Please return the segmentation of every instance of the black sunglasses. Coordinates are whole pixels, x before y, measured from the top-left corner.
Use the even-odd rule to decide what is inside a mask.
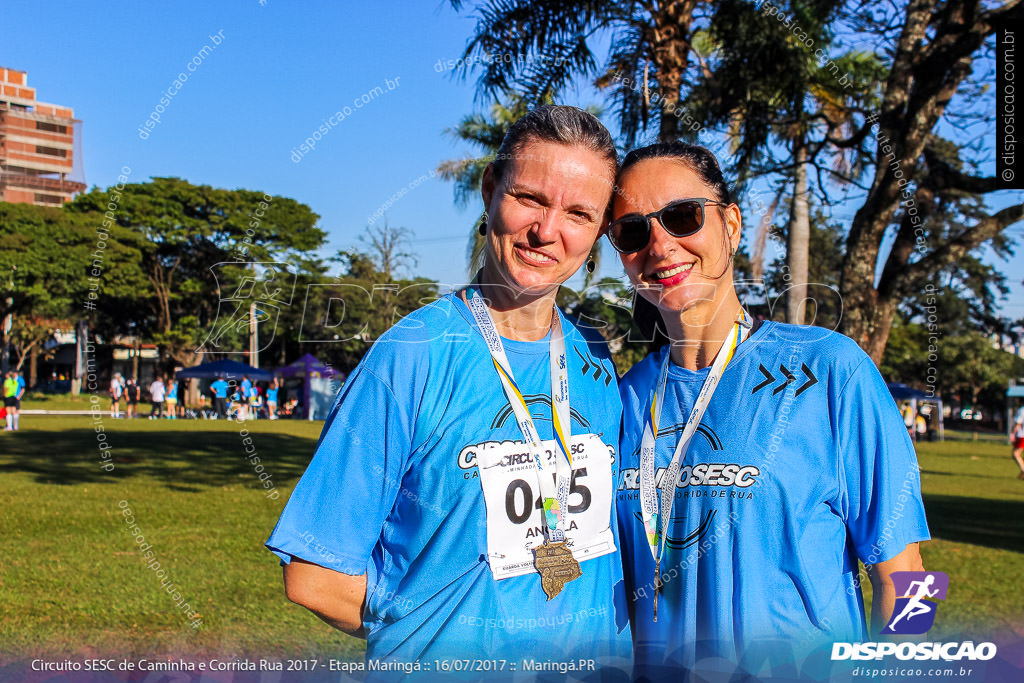
[[[705,198],[688,198],[674,201],[659,210],[646,215],[636,214],[629,214],[611,223],[608,228],[608,238],[614,248],[622,254],[631,254],[640,251],[649,244],[652,230],[651,219],[656,218],[670,235],[677,237],[688,237],[700,231],[705,221],[705,204],[726,206],[730,205]]]

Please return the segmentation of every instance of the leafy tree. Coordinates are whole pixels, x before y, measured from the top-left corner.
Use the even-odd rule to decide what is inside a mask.
[[[424,278],[403,279],[385,276],[370,255],[355,250],[342,252],[335,260],[342,265],[341,275],[308,283],[304,296],[298,342],[303,352],[309,351],[325,362],[346,372],[354,368],[369,349],[371,344],[400,319],[439,296],[437,282]],[[389,304],[381,304],[386,296]]]
[[[812,324],[832,329],[837,329],[842,313],[842,303],[837,291],[839,268],[842,262],[841,246],[844,228],[838,223],[829,219],[823,207],[811,204],[808,237],[809,252],[816,256],[810,263],[802,293],[810,305],[809,313]],[[787,306],[794,283],[785,257],[777,257],[764,277],[763,292],[767,300],[763,305],[754,304],[749,307],[751,312],[775,320],[786,320],[788,316]],[[775,241],[790,244],[787,232],[792,229],[792,221],[774,227],[770,234]],[[737,278],[744,278],[750,270],[745,262],[737,262]],[[745,292],[748,297],[755,297],[760,293],[748,288]]]
[[[80,318],[100,319],[110,299],[118,299],[139,284],[139,274],[131,259],[132,252],[118,241],[118,234],[104,229],[99,221],[54,208],[0,202],[0,320],[12,317],[11,335],[1,340],[2,348],[13,345],[17,358],[15,365],[20,369],[29,357],[35,357],[43,343],[59,328],[69,328]]]
[[[1013,204],[995,212],[980,209],[972,218],[947,234],[933,228],[931,214],[945,203],[941,195],[959,192],[987,195],[1000,189],[998,178],[977,176],[965,171],[961,157],[971,153],[967,143],[947,144],[936,134],[941,125],[964,131],[972,124],[993,125],[995,111],[975,110],[971,102],[980,96],[982,84],[971,79],[972,70],[997,26],[1024,19],[1024,4],[1014,1],[990,8],[979,0],[911,0],[897,7],[865,2],[850,2],[847,9],[851,25],[872,37],[891,57],[884,86],[870,184],[848,232],[840,286],[846,309],[841,328],[880,363],[899,302],[944,266],[959,260],[978,247],[997,238],[1008,227],[1024,218],[1024,204]],[[883,254],[882,246],[892,227],[896,227],[896,241],[888,254]],[[861,135],[870,132],[874,121],[866,119],[860,129]],[[882,275],[876,286],[876,272],[881,263]]]
[[[307,310],[307,300],[312,292],[315,301],[320,287],[324,282],[334,282],[328,275],[328,266],[321,260],[313,255],[291,261],[295,277],[294,284],[288,294],[287,301],[276,306],[275,317],[259,324],[261,362],[281,366],[309,351],[315,354],[319,352],[305,348],[301,340],[302,329],[312,323],[313,309]]]
[[[978,332],[971,331],[960,335],[946,338],[940,346],[937,389],[942,396],[958,395],[961,406],[978,407],[982,392],[993,389],[1005,395],[1007,379],[1012,376],[1014,355],[995,348],[990,340]]]
[[[559,292],[556,301],[566,314],[598,330],[608,343],[617,369],[620,375],[624,373],[649,352],[648,339],[633,318],[632,305],[636,292],[613,278],[603,278],[596,283],[587,286],[580,292],[573,292],[564,286]]]
[[[223,291],[251,276],[245,264],[252,262],[299,263],[303,253],[321,247],[326,234],[316,226],[318,216],[303,204],[286,197],[274,197],[250,190],[228,190],[193,184],[177,178],[155,178],[150,182],[124,185],[114,215],[116,224],[127,231],[125,242],[135,251],[152,295],[145,300],[145,317],[137,322],[137,329],[157,340],[163,351],[177,362],[190,366],[197,359],[196,348],[204,336],[203,328],[216,320]],[[67,204],[67,211],[98,217],[107,209],[109,192],[94,190]],[[226,279],[217,282],[210,270],[220,263],[236,263],[240,266],[222,268],[218,275]]]
[[[817,202],[829,202],[831,185],[854,183],[865,162],[864,137],[856,137],[852,117],[877,104],[877,80],[884,75],[884,65],[876,55],[853,50],[825,62],[819,57],[833,53],[833,33],[829,24],[842,2],[797,0],[757,6],[743,0],[727,0],[717,3],[710,30],[704,77],[690,92],[685,103],[697,120],[711,127],[726,124],[732,155],[732,169],[741,187],[749,175],[782,175],[790,195],[790,214],[787,230],[786,266],[789,283],[785,319],[802,324],[807,291],[809,260],[814,252],[810,247],[810,174],[815,171],[818,181]],[[785,155],[776,160],[776,149]]]

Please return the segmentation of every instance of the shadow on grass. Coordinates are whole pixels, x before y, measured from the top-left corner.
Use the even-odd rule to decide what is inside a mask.
[[[1024,502],[981,498],[924,494],[924,501],[929,528],[933,537],[1024,553]]]
[[[921,475],[925,474],[937,476],[963,478],[977,478],[986,479],[991,481],[994,477],[990,474],[981,474],[941,471],[924,469],[920,469]]]
[[[107,434],[115,468],[109,472],[103,471],[95,433],[90,429],[68,429],[61,431],[20,432],[1,441],[0,473],[19,472],[32,474],[38,483],[68,485],[147,476],[164,481],[169,488],[181,491],[197,491],[201,488],[234,484],[257,487],[261,484],[249,458],[258,455],[274,486],[290,485],[301,475],[312,457],[316,444],[316,439],[284,434],[252,433],[255,453],[247,454],[240,435],[234,431],[166,432],[120,430]]]

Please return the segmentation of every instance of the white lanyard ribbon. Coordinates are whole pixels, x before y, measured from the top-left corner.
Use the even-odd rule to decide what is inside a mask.
[[[650,400],[651,410],[645,421],[641,444],[640,471],[640,492],[642,516],[649,547],[656,565],[655,594],[660,586],[660,562],[663,555],[670,522],[681,458],[698,426],[729,361],[740,343],[747,337],[749,324],[747,314],[741,310],[741,319],[734,324],[726,341],[716,358],[692,408],[683,432],[677,444],[669,465],[664,472],[657,488],[660,493],[661,501],[659,516],[656,488],[655,444],[662,410],[671,356],[670,349],[666,354],[660,372],[658,382]]]
[[[552,312],[550,351],[551,396],[553,429],[557,448],[554,459],[554,473],[546,459],[546,452],[524,398],[515,380],[498,332],[482,296],[471,286],[466,291],[466,300],[490,352],[494,366],[502,384],[507,399],[516,417],[519,427],[536,463],[544,510],[544,517],[550,540],[557,542],[565,539],[565,522],[571,478],[571,422],[567,360],[564,339],[557,306]]]

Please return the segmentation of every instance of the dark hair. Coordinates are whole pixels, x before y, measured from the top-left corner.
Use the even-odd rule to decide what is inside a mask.
[[[633,150],[626,155],[619,172],[619,177],[628,168],[644,160],[651,159],[666,159],[680,162],[699,176],[702,181],[711,188],[715,200],[725,203],[732,203],[732,193],[724,177],[719,164],[713,153],[705,147],[677,141],[676,142],[658,143]],[[653,351],[669,341],[659,309],[637,292],[634,300],[633,317],[644,338],[650,340],[649,349]],[[621,192],[621,188],[617,187],[616,192]]]
[[[710,187],[715,195],[712,199],[726,203],[732,203],[732,193],[724,177],[718,162],[713,153],[705,147],[676,141],[676,142],[658,143],[631,151],[625,158],[619,172],[620,174],[633,165],[646,159],[669,159],[681,162],[700,177],[702,181]]]
[[[511,160],[529,143],[535,141],[548,142],[589,149],[605,158],[614,172],[618,165],[618,156],[613,139],[602,123],[593,115],[576,107],[561,105],[542,105],[532,110],[515,122],[507,132],[493,162],[493,172],[496,180],[501,180]]]

